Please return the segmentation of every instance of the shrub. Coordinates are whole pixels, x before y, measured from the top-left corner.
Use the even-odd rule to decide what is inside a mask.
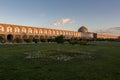
[[[68,42],[73,45],[77,44],[82,45],[87,45],[88,44],[88,40],[84,39],[81,40],[73,38],[74,39],[72,39]]]
[[[73,45],[77,44],[77,40],[73,39],[72,39],[68,41],[70,42],[69,43]]]
[[[25,42],[30,43],[32,42],[32,39],[30,38],[26,39],[24,39]]]
[[[47,42],[47,39],[40,39],[41,42]]]
[[[50,42],[55,42],[55,39],[53,38],[48,38],[47,41]]]
[[[78,42],[80,45],[87,45],[88,44],[88,40],[82,40]]]
[[[4,39],[1,35],[0,37],[0,41],[1,43],[5,43],[6,42],[5,37]]]
[[[33,38],[33,42],[38,43],[40,40],[38,36],[36,36]]]
[[[18,43],[22,43],[23,40],[21,38],[17,38],[13,40],[15,41],[14,42]]]
[[[3,37],[1,35],[0,37],[0,42],[2,42],[3,41]]]
[[[39,39],[34,39],[33,37],[33,42],[38,43],[39,41]]]
[[[40,39],[41,42],[47,42],[47,38],[45,36],[41,36]]]
[[[64,36],[62,35],[58,36],[55,38],[55,40],[58,44],[59,43],[64,43]]]

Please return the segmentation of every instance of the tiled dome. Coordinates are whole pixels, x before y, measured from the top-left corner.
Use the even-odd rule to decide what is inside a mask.
[[[88,32],[88,30],[85,26],[81,26],[78,30],[78,32]]]

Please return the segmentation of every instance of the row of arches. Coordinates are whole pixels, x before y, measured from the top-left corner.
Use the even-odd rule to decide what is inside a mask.
[[[6,26],[6,27],[0,25],[0,32],[14,33],[23,34],[40,34],[53,35],[69,35],[76,36],[80,36],[80,33],[78,32],[69,31],[59,30],[51,29],[39,28],[25,27],[19,27],[15,26],[15,27],[10,26]]]
[[[0,34],[0,43],[1,43],[5,42],[3,43],[10,42],[10,43],[13,42],[11,43],[16,42],[19,40],[19,42],[26,42],[26,40],[27,40],[40,39],[38,40],[43,39],[47,39],[45,40],[50,39],[54,39],[55,37],[56,36],[51,36],[43,35],[45,36],[41,35],[42,36],[34,35],[16,35],[10,34],[6,35],[2,34],[1,36]],[[1,39],[2,37],[2,41]]]
[[[4,35],[5,34],[0,34],[0,42],[12,42],[13,38],[14,38],[12,34]]]
[[[0,44],[2,41],[3,40],[5,42],[12,42],[17,39],[24,41],[26,39],[32,38],[30,39],[32,39],[36,36],[39,38],[41,38],[37,35],[33,36],[34,35],[16,35],[10,34],[6,35],[2,34],[0,36]],[[1,40],[1,39],[2,39],[2,40]]]

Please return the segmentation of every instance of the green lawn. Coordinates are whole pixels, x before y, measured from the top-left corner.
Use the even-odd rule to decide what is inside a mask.
[[[120,43],[118,42],[92,42],[88,44],[90,45],[78,45],[62,44],[50,43],[30,44],[10,44],[12,45],[2,44],[0,46],[0,80],[120,80]],[[56,55],[57,56],[60,56],[61,54],[63,55],[70,56],[73,58],[71,59],[66,61],[62,60],[57,60]],[[43,57],[37,57],[38,53],[39,55],[40,56],[42,54],[46,54],[47,58],[42,55]],[[27,58],[28,54],[29,55],[35,56],[32,58]],[[51,56],[56,58],[56,59],[51,58]]]

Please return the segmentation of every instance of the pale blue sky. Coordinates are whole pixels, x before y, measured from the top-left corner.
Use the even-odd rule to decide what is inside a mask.
[[[50,28],[61,29],[77,31],[77,29],[83,25],[88,27],[87,28],[92,32],[96,32],[96,31],[101,29],[101,30],[110,28],[115,27],[120,27],[120,0],[0,0],[0,23],[16,24],[21,25],[25,25],[43,27]],[[58,23],[66,18],[68,20],[64,22],[57,26],[55,26],[52,24],[56,22]]]

